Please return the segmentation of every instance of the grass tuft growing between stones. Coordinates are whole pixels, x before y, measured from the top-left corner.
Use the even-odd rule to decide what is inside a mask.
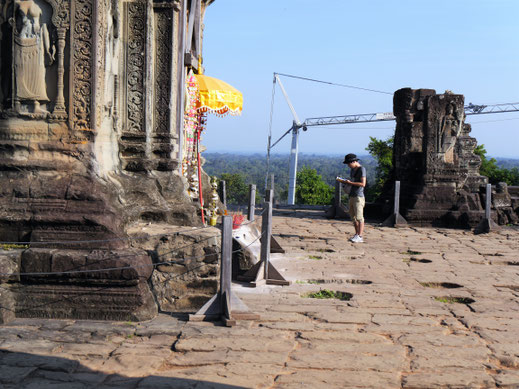
[[[322,256],[310,255],[307,257],[310,259],[317,260],[321,260],[322,258]]]
[[[449,289],[462,288],[463,286],[459,284],[447,282],[420,282],[421,285],[425,287],[434,288],[442,288]]]
[[[342,283],[356,284],[365,285],[372,284],[372,281],[359,279],[310,279],[305,281],[308,284],[329,284],[333,283],[344,284]]]
[[[410,249],[405,252],[400,253],[402,254],[407,255],[421,255],[422,253],[417,251],[411,250]]]
[[[31,246],[27,245],[15,244],[0,244],[0,249],[7,251],[14,249],[27,249]]]
[[[308,284],[319,284],[319,282],[315,280],[297,280],[296,283],[299,284],[305,285]]]
[[[442,297],[435,297],[435,300],[439,302],[451,304],[454,303],[464,304],[466,305],[474,303],[475,301],[474,299],[465,297],[440,296]]]
[[[332,249],[328,249],[329,248],[325,249],[317,249],[316,251],[324,253],[335,253],[336,251]]]
[[[313,292],[307,293],[302,295],[303,298],[328,299],[338,299],[342,301],[348,301],[354,296],[350,293],[337,291],[332,291],[327,289],[323,289],[318,292]]]

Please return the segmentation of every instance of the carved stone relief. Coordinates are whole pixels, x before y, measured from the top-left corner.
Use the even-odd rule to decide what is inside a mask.
[[[147,7],[145,3],[136,3],[125,3],[125,8],[127,20],[127,33],[128,45],[126,55],[126,78],[125,82],[126,90],[126,127],[125,131],[134,135],[144,135],[145,131],[144,116],[144,109],[145,95],[144,86],[146,38],[145,34],[146,30]]]
[[[21,102],[30,102],[33,108],[32,112],[38,116],[48,113],[40,104],[49,102],[45,77],[46,71],[45,66],[47,57],[50,64],[54,61],[55,51],[55,45],[51,46],[47,24],[39,22],[43,11],[34,1],[15,1],[14,19],[9,19],[13,29],[14,83],[13,99],[15,111],[21,115],[22,111]]]
[[[110,0],[101,0],[96,2],[97,13],[96,14],[95,27],[96,34],[94,38],[94,47],[96,48],[95,57],[95,70],[94,79],[96,83],[93,104],[94,109],[95,125],[96,129],[100,127],[104,109],[104,105],[102,104],[105,87],[105,70],[104,65],[106,61],[105,55],[105,51],[107,36],[107,19],[109,16],[109,4],[106,3]]]
[[[427,225],[431,224],[468,227],[481,219],[481,209],[478,199],[479,187],[486,182],[486,178],[479,175],[480,158],[474,153],[477,141],[469,136],[470,125],[464,125],[464,96],[451,93],[437,94],[434,90],[415,90],[404,88],[394,93],[394,111],[397,122],[394,145],[394,177],[401,182],[401,209],[408,222]]]
[[[173,32],[175,19],[174,10],[170,7],[154,7],[154,14],[155,47],[154,60],[154,101],[153,124],[153,143],[152,141],[153,157],[160,159],[156,166],[156,170],[171,170],[175,168],[171,163],[171,154],[173,150],[171,124],[171,107],[176,105],[171,102],[172,79],[172,74],[175,74],[172,68],[173,54]]]
[[[155,18],[155,32],[156,36],[155,55],[155,92],[154,133],[159,136],[169,136],[169,128],[170,124],[169,117],[170,112],[169,103],[171,88],[171,83],[172,37],[172,10],[165,8],[155,8],[154,16]]]
[[[133,171],[152,170],[171,171],[178,167],[176,160],[172,158],[173,153],[178,152],[177,135],[174,130],[176,114],[177,97],[176,88],[172,88],[177,79],[178,45],[177,38],[180,13],[177,2],[154,3],[152,8],[145,1],[123,2],[123,36],[122,41],[127,43],[123,49],[123,57],[121,75],[113,80],[120,85],[114,97],[116,114],[121,109],[120,121],[121,135],[119,144],[123,169]]]
[[[115,100],[120,101],[121,115],[121,135],[119,144],[121,160],[123,169],[133,171],[141,171],[149,169],[146,162],[146,146],[145,101],[146,97],[145,88],[146,56],[146,31],[147,9],[146,2],[140,1],[136,2],[123,2],[123,41],[127,43],[123,46],[122,67],[120,85],[120,100],[117,94]],[[115,82],[120,81],[116,78]]]
[[[66,116],[64,111],[65,103],[64,90],[65,86],[63,81],[65,65],[64,55],[66,42],[66,32],[69,26],[69,7],[68,2],[57,0],[6,0],[0,3],[1,11],[0,20],[2,45],[1,49],[3,56],[1,75],[1,107],[3,117],[20,116],[31,119],[63,120]]]
[[[70,74],[72,87],[70,122],[70,127],[80,130],[89,130],[92,128],[91,115],[91,110],[93,79],[93,70],[94,66],[92,53],[93,41],[93,25],[92,21],[93,15],[93,0],[76,0],[73,4],[73,15],[72,34],[74,45],[73,50],[71,50],[72,66]]]
[[[443,154],[443,160],[448,163],[454,163],[454,145],[461,132],[462,126],[462,119],[455,103],[451,102],[447,104],[445,114],[442,119],[438,124],[437,143],[437,152]]]

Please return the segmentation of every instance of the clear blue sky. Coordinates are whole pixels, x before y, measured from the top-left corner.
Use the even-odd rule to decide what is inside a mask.
[[[385,0],[356,1],[350,0],[317,1],[313,0],[217,0],[206,10],[203,53],[206,74],[224,80],[241,91],[244,96],[243,116],[222,118],[211,116],[202,141],[209,151],[252,152],[266,153],[266,149],[274,72],[291,74],[333,82],[392,92],[404,87],[435,89],[439,93],[449,90],[465,95],[465,103],[493,104],[519,101],[519,0],[437,0],[433,1]],[[281,77],[282,81],[301,120],[311,117],[392,111],[392,96],[324,85]],[[322,154],[366,153],[369,136],[385,139],[394,132],[394,122],[369,123],[329,127],[313,127],[300,135],[299,146],[300,152]],[[469,116],[466,121],[472,124],[472,134],[491,156],[519,158],[519,112],[517,113]],[[272,138],[277,139],[291,126],[292,116],[280,90],[276,86]],[[290,140],[289,135],[272,150],[276,153],[289,153]]]

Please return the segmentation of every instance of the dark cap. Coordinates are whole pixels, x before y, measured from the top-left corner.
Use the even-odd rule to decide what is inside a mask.
[[[344,164],[348,164],[359,160],[355,154],[349,153],[351,154],[347,154],[344,159]]]

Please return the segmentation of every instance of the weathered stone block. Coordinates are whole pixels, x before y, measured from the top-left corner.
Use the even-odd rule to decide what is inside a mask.
[[[152,294],[146,282],[141,282],[134,286],[86,286],[65,284],[61,285],[55,284],[21,284],[12,290],[14,296],[16,317],[69,318],[92,320],[107,320],[136,321],[149,320],[157,314],[157,308]]]
[[[447,91],[443,94],[437,94],[434,90],[402,88],[394,93],[394,112],[397,123],[394,144],[393,178],[401,182],[401,213],[411,224],[447,226],[467,228],[476,226],[483,216],[484,193],[479,189],[487,183],[487,178],[479,175],[480,157],[473,153],[478,141],[469,136],[471,129],[470,125],[464,123],[464,97]],[[510,222],[514,217],[507,211],[511,206],[511,199],[506,190],[497,191],[493,198],[493,204],[499,215],[500,222]],[[380,202],[391,204],[393,185],[386,185]]]
[[[202,306],[218,289],[218,266],[220,247],[219,237],[221,232],[215,228],[189,231],[185,231],[175,236],[165,234],[154,238],[156,243],[154,250],[156,254],[154,261],[161,264],[156,267],[151,278],[151,284],[161,311],[194,311]]]

